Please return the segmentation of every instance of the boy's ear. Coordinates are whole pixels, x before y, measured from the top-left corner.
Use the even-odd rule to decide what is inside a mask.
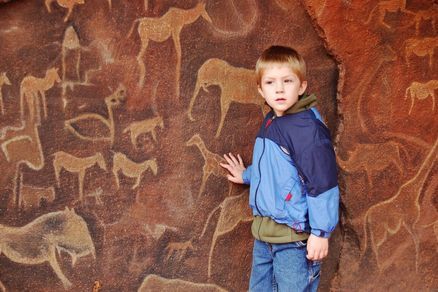
[[[305,91],[307,88],[307,81],[302,81],[300,86],[299,95],[302,95]]]
[[[262,90],[259,84],[257,87],[257,88],[260,95],[264,98],[265,98]]]

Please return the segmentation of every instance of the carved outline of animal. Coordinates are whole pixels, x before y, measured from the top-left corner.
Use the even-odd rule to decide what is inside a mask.
[[[62,82],[58,74],[58,68],[51,68],[46,71],[44,78],[39,78],[29,75],[23,78],[20,85],[20,102],[21,118],[24,122],[24,114],[25,110],[24,106],[26,102],[28,108],[30,121],[34,121],[35,115],[37,118],[38,125],[41,121],[40,99],[41,100],[44,114],[44,117],[47,118],[47,108],[46,101],[45,92],[52,88],[56,82]]]
[[[212,174],[218,177],[222,177],[224,174],[224,170],[218,163],[223,162],[223,158],[219,155],[212,152],[207,149],[204,142],[198,134],[194,134],[191,138],[186,144],[186,146],[197,146],[197,147],[201,153],[202,157],[204,158],[203,175],[200,189],[198,195],[198,199],[204,190],[207,181],[210,175]]]
[[[339,156],[337,159],[339,166],[345,171],[350,173],[359,171],[364,169],[365,171],[368,183],[373,187],[372,178],[372,174],[375,170],[377,172],[387,168],[390,164],[394,164],[402,176],[403,174],[402,162],[400,156],[400,144],[393,141],[388,141],[388,142],[376,144],[360,144],[352,151],[348,151],[348,160],[342,160]]]
[[[63,95],[65,95],[66,87],[67,86],[63,83],[67,81],[66,78],[66,62],[65,62],[67,51],[76,50],[78,51],[78,58],[76,62],[76,67],[75,67],[78,80],[80,81],[80,74],[79,70],[81,57],[81,47],[78,36],[73,26],[69,26],[65,31],[63,40],[62,45],[62,67]]]
[[[417,11],[415,14],[414,21],[417,35],[419,34],[419,30],[421,22],[421,21],[426,20],[431,20],[431,22],[434,34],[436,34],[436,20],[438,17],[438,7],[435,3],[434,5],[431,9]]]
[[[123,153],[118,152],[114,153],[113,160],[113,167],[112,171],[116,179],[117,189],[121,188],[120,187],[120,182],[118,176],[119,170],[122,170],[123,175],[132,178],[136,178],[136,182],[130,189],[134,189],[138,187],[140,183],[142,174],[150,168],[152,172],[156,177],[158,169],[156,159],[148,160],[138,163],[131,160]]]
[[[11,85],[11,83],[9,79],[6,74],[6,72],[2,72],[0,75],[0,100],[1,114],[4,115],[4,106],[2,93],[2,89],[3,85]]]
[[[106,163],[103,156],[99,151],[92,156],[82,158],[76,157],[63,151],[59,151],[54,154],[53,167],[55,172],[55,176],[57,181],[58,189],[60,186],[60,173],[62,169],[64,169],[69,172],[78,174],[79,184],[79,201],[82,202],[83,198],[84,177],[87,169],[92,167],[96,164],[105,171],[107,171]]]
[[[221,103],[221,117],[219,125],[217,129],[215,137],[218,138],[222,129],[227,112],[232,102],[242,103],[244,104],[251,103],[260,107],[263,114],[265,114],[264,108],[265,104],[265,100],[260,96],[255,85],[256,83],[254,72],[255,71],[244,68],[232,66],[224,60],[213,58],[206,61],[198,70],[197,79],[194,92],[189,106],[188,115],[190,120],[195,121],[191,113],[197,96],[201,88],[208,93],[208,86],[216,85],[221,88],[220,105]]]
[[[405,41],[405,59],[408,67],[410,66],[409,62],[409,58],[413,53],[419,57],[423,57],[427,55],[429,56],[429,67],[432,68],[433,62],[434,49],[438,46],[438,37],[427,37],[423,38],[410,38]]]
[[[201,239],[204,235],[208,226],[211,218],[216,212],[219,208],[221,210],[211,242],[211,245],[208,260],[208,278],[211,278],[212,261],[215,244],[216,244],[218,237],[230,232],[241,222],[248,222],[252,220],[252,214],[247,212],[249,211],[248,203],[248,193],[249,192],[245,191],[239,195],[234,196],[225,198],[220,205],[219,205],[211,211],[207,219],[202,232],[198,239]],[[249,214],[246,215],[245,212]]]
[[[41,199],[45,199],[49,203],[53,202],[56,198],[56,194],[54,188],[55,187],[40,187],[29,185],[23,185],[23,176],[22,172],[20,176],[19,193],[19,197],[18,206],[25,210],[33,208],[40,208]]]
[[[69,130],[73,134],[77,137],[84,140],[93,141],[110,141],[112,147],[114,142],[115,132],[115,127],[113,110],[112,108],[121,104],[126,98],[126,90],[123,85],[119,85],[119,87],[109,96],[105,97],[105,103],[107,107],[108,113],[108,118],[103,117],[99,114],[93,113],[88,113],[82,114],[74,118],[64,121],[65,128]],[[101,122],[108,128],[110,132],[110,136],[97,136],[91,137],[80,134],[72,125],[74,122],[92,119],[97,120]]]
[[[415,14],[406,9],[406,0],[389,0],[385,1],[379,1],[377,5],[372,9],[366,22],[364,23],[368,25],[371,21],[374,15],[377,14],[378,18],[378,23],[388,28],[391,28],[384,20],[385,17],[387,12],[395,13],[399,11],[412,15],[414,15]],[[377,13],[376,11],[377,8]]]
[[[405,97],[405,101],[408,97],[408,93],[410,94],[411,104],[408,114],[410,115],[413,107],[415,98],[419,100],[423,100],[430,96],[432,97],[432,110],[434,113],[435,109],[435,90],[438,89],[438,80],[431,80],[425,83],[415,82],[415,81],[411,83],[411,84],[406,90]]]
[[[64,18],[64,22],[66,22],[71,14],[73,9],[76,4],[84,4],[85,2],[85,0],[45,0],[45,5],[49,13],[51,13],[51,3],[55,1],[59,4],[58,5],[64,8],[68,9],[68,11]]]
[[[413,177],[402,185],[394,196],[384,201],[378,203],[372,206],[366,211],[363,224],[364,238],[361,250],[361,260],[367,248],[368,228],[370,234],[371,246],[376,258],[378,268],[381,272],[387,265],[381,265],[378,254],[378,249],[386,240],[388,235],[396,234],[400,229],[403,226],[411,236],[414,242],[415,248],[415,253],[416,269],[418,272],[419,240],[415,232],[415,228],[420,216],[420,210],[419,199],[426,180],[433,167],[437,157],[437,153],[438,139],[436,139],[433,146],[416,173]]]
[[[131,142],[135,148],[136,150],[137,148],[137,138],[142,134],[151,133],[152,137],[155,142],[157,142],[156,131],[155,133],[155,128],[159,126],[162,129],[164,129],[164,125],[163,118],[159,116],[149,119],[144,119],[146,120],[132,122],[129,126],[124,129],[123,133],[125,133],[130,132],[130,136]]]
[[[138,21],[139,23],[137,30],[141,41],[141,48],[137,56],[137,60],[140,70],[139,87],[143,87],[146,70],[143,58],[148,46],[149,40],[157,42],[164,42],[170,37],[172,37],[177,55],[176,74],[176,89],[177,97],[179,97],[180,76],[181,64],[181,52],[180,33],[183,27],[196,21],[200,17],[211,23],[213,22],[205,9],[205,2],[199,2],[195,7],[187,10],[171,7],[163,16],[156,18],[147,17],[136,19],[132,25],[128,34],[128,38],[132,33]]]
[[[148,274],[144,279],[141,285],[138,290],[138,292],[161,291],[180,291],[203,292],[226,292],[228,291],[219,286],[215,284],[205,283],[197,283],[179,279],[169,279],[153,274]]]
[[[86,223],[83,218],[76,214],[74,210],[66,207],[64,211],[52,212],[41,216],[29,223],[21,227],[9,227],[4,225],[0,225],[0,254],[4,254],[8,259],[16,263],[31,265],[42,264],[48,262],[66,289],[70,288],[72,284],[63,273],[57,260],[56,252],[60,253],[62,251],[66,252],[71,256],[73,267],[77,259],[91,254],[96,260],[95,248]]]

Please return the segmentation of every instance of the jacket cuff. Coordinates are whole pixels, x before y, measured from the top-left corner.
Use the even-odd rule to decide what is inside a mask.
[[[331,232],[327,232],[322,230],[317,229],[313,229],[312,228],[311,233],[314,235],[318,237],[327,238],[329,238],[331,234]]]
[[[249,167],[245,169],[242,174],[242,178],[244,183],[245,184],[249,185],[250,183],[250,171],[251,171],[250,167]]]

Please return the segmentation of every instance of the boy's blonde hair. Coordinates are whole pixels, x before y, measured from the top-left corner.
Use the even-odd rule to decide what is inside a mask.
[[[257,85],[260,86],[263,73],[266,68],[273,65],[285,65],[290,66],[293,72],[297,75],[301,82],[306,81],[306,65],[304,60],[302,56],[294,49],[289,47],[281,46],[271,46],[263,52],[257,61],[255,70],[256,76]]]

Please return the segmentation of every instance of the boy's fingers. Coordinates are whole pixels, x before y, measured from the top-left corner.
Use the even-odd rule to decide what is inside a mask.
[[[228,164],[222,163],[219,164],[224,168],[225,168],[230,171],[231,171],[231,168]]]
[[[239,164],[239,163],[235,157],[232,153],[229,153],[230,158],[231,158],[235,165]]]
[[[237,155],[239,162],[239,164],[243,166],[243,161],[240,155],[240,154]]]
[[[228,157],[227,154],[224,154],[224,157],[226,161],[227,161],[229,165],[234,166],[234,162],[231,160],[232,159]]]

